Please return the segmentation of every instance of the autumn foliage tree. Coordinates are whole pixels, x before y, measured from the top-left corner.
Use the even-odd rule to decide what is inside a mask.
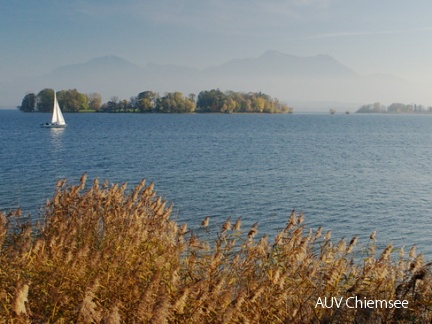
[[[209,91],[201,91],[198,96],[196,107],[196,112],[211,112],[234,113],[289,113],[293,111],[288,105],[280,102],[261,92],[252,92],[246,93],[230,91],[223,92],[218,89],[213,89]]]
[[[186,97],[180,92],[175,92],[173,93],[168,93],[164,96],[156,100],[155,110],[158,112],[167,113],[189,113],[195,111],[195,104],[190,98]]]
[[[89,93],[87,96],[88,103],[88,107],[90,110],[99,111],[102,101],[102,97],[99,93],[93,92],[94,93]]]

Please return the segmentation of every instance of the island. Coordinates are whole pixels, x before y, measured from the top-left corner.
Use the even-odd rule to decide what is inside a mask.
[[[194,94],[184,95],[180,92],[168,92],[161,96],[158,92],[148,90],[140,92],[137,96],[133,96],[129,100],[125,99],[121,100],[115,96],[111,98],[108,102],[102,104],[102,96],[97,93],[84,94],[74,89],[70,90],[64,90],[55,92],[63,112],[86,112],[129,113],[293,113],[293,108],[275,98],[261,92],[246,92],[222,91],[218,89],[206,90],[199,92],[198,97]],[[54,89],[42,89],[38,94],[32,93],[27,93],[22,100],[21,105],[17,107],[20,111],[27,112],[51,112],[54,95]]]
[[[388,106],[386,106],[378,102],[377,103],[362,105],[355,113],[382,113],[399,114],[426,113],[432,113],[432,106],[426,107],[422,105],[413,104],[393,103]]]

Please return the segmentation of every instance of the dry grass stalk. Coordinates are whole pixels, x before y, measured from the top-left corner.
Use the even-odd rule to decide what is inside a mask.
[[[202,239],[187,228],[186,224],[179,226],[169,218],[172,209],[155,193],[153,184],[146,186],[144,181],[128,192],[126,184],[109,186],[106,181],[101,187],[97,178],[88,189],[85,174],[77,186],[66,187],[66,181],[58,181],[55,196],[47,203],[43,225],[32,226],[15,221],[22,211],[11,212],[8,216],[0,214],[0,322],[85,322],[118,323],[122,322],[185,323],[211,323],[234,322],[244,323],[327,322],[341,323],[367,320],[371,322],[430,322],[432,318],[432,276],[429,263],[425,263],[422,255],[417,256],[413,247],[407,259],[401,251],[395,256],[393,245],[388,245],[381,254],[375,254],[375,233],[371,234],[369,244],[363,248],[358,246],[356,237],[347,244],[343,239],[333,246],[330,230],[323,237],[321,228],[313,232],[302,225],[304,216],[292,211],[285,228],[275,235],[274,243],[270,245],[266,236],[257,239],[258,224],[254,224],[249,231],[242,232],[240,218],[232,225],[229,217],[213,238]],[[345,308],[339,309],[315,308],[317,299],[332,296],[347,297],[364,296],[370,299],[389,299],[402,298],[409,301],[410,309],[404,310],[376,309],[368,312]],[[209,234],[209,216],[200,225]]]

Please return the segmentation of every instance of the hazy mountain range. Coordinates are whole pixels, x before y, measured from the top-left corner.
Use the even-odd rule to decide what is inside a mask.
[[[44,88],[53,88],[57,90],[77,88],[82,93],[101,92],[104,103],[115,95],[120,99],[128,99],[142,91],[149,90],[160,92],[180,91],[186,94],[217,88],[223,90],[246,91],[261,91],[288,103],[298,111],[303,109],[316,110],[340,107],[353,110],[362,104],[377,101],[399,101],[410,98],[408,83],[401,79],[387,75],[377,75],[363,76],[328,55],[319,55],[311,57],[303,57],[285,54],[274,51],[270,51],[257,58],[234,59],[218,66],[198,69],[174,65],[162,65],[150,63],[142,67],[116,56],[108,56],[96,58],[84,63],[58,67],[46,75],[13,80],[0,84],[0,107],[14,107],[20,104],[22,99],[27,92],[37,92]]]

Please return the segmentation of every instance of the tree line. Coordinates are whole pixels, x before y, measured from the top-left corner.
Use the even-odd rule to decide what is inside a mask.
[[[194,112],[205,113],[292,113],[293,109],[286,104],[261,92],[248,92],[248,93],[229,91],[224,92],[218,89],[213,89],[209,91],[201,91],[197,96],[194,94],[184,95],[180,92],[167,92],[162,97],[159,93],[152,91],[144,91],[130,98],[121,100],[117,97],[112,97],[107,103],[102,103],[102,96],[98,93],[83,94],[72,88],[72,90],[63,90],[56,93],[59,104],[63,112],[72,112],[89,111],[114,113],[121,112],[158,113],[190,113]],[[31,93],[27,93],[22,100],[22,102],[18,109],[24,112],[51,112],[53,105],[54,90],[50,89],[43,89],[37,94]]]
[[[93,110],[97,111],[101,107],[102,98],[99,93],[82,94],[75,89],[70,90],[64,90],[56,92],[58,102],[64,112],[76,112],[88,110]],[[24,112],[51,112],[53,108],[54,90],[45,88],[37,94],[31,93],[27,93],[22,100],[22,102],[18,109]]]
[[[197,112],[211,112],[234,113],[292,113],[292,108],[284,103],[280,103],[278,99],[274,99],[267,95],[261,92],[252,92],[246,93],[230,91],[223,92],[218,89],[214,89],[209,91],[201,91],[198,96],[196,106]]]
[[[356,112],[359,113],[432,113],[432,106],[426,107],[422,105],[413,104],[393,103],[388,106],[386,106],[378,102],[371,104],[367,104],[360,107]]]
[[[191,94],[186,97],[180,92],[173,92],[167,93],[163,96],[160,96],[157,92],[149,91],[142,91],[137,96],[129,98],[131,100],[119,100],[118,97],[114,97],[109,101],[100,107],[100,111],[113,113],[118,112],[161,113],[190,113],[195,112],[195,95]]]

